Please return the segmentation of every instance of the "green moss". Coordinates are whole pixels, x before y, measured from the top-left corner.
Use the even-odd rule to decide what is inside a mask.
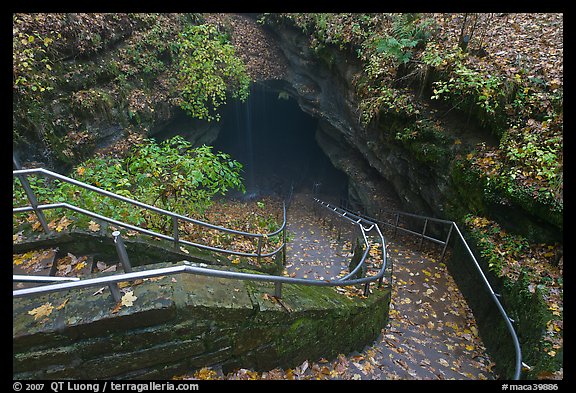
[[[525,378],[535,378],[540,374],[552,373],[562,368],[561,345],[561,329],[555,330],[556,321],[561,320],[561,315],[554,317],[549,306],[561,307],[551,296],[552,291],[560,290],[549,275],[558,275],[547,268],[541,266],[544,260],[532,267],[534,257],[529,249],[530,245],[525,238],[504,232],[498,225],[484,218],[470,216],[466,223],[466,239],[471,247],[479,257],[479,262],[489,274],[496,292],[501,294],[501,301],[509,317],[514,320],[513,326],[519,338],[523,361],[532,368]],[[503,375],[512,375],[514,368],[514,349],[511,344],[510,334],[500,315],[494,311],[494,306],[489,310],[482,311],[483,305],[477,305],[473,308],[476,315],[482,315],[484,319],[481,328],[483,338]],[[469,303],[474,305],[477,299],[472,298]]]

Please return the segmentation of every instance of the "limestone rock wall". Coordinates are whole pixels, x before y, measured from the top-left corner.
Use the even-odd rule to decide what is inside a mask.
[[[132,306],[116,306],[107,288],[95,295],[99,288],[89,288],[28,299],[15,299],[13,309],[13,379],[154,379],[167,378],[206,366],[221,366],[225,372],[240,367],[260,369],[270,369],[277,366],[294,367],[306,360],[326,357],[361,349],[364,345],[377,337],[387,322],[391,290],[372,286],[373,292],[367,299],[349,298],[328,287],[283,286],[281,302],[268,295],[275,293],[273,284],[222,279],[203,276],[178,275],[146,281],[133,287],[134,301]],[[29,311],[49,302],[53,308],[50,314],[36,319]],[[163,267],[168,264],[159,264],[151,267]]]

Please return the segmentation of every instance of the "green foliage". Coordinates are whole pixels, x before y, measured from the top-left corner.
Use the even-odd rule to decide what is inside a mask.
[[[250,81],[244,64],[235,54],[234,48],[228,41],[223,33],[219,32],[215,26],[203,24],[191,27],[181,33],[176,44],[178,65],[179,66],[178,77],[182,98],[180,105],[192,117],[209,120],[220,119],[219,114],[214,112],[226,101],[227,92],[230,91],[232,97],[245,101],[249,93],[249,85]]]
[[[534,185],[538,187],[539,193],[543,193],[543,197],[560,199],[563,182],[562,160],[563,154],[563,136],[560,128],[556,128],[558,121],[546,121],[539,123],[531,119],[522,129],[514,128],[510,129],[500,142],[500,147],[505,154],[511,168],[509,175],[511,179],[522,178],[534,178]]]
[[[385,54],[392,57],[402,64],[408,63],[412,57],[412,49],[420,45],[425,44],[431,35],[430,29],[433,23],[431,19],[421,19],[419,14],[406,13],[398,15],[394,15],[392,27],[390,34],[376,39],[376,52]]]
[[[436,44],[429,44],[421,57],[424,63],[441,72],[441,78],[433,83],[434,99],[446,99],[455,107],[473,114],[500,139],[499,149],[488,149],[481,147],[478,153],[468,155],[468,159],[484,184],[484,191],[487,198],[512,200],[533,214],[542,214],[544,205],[554,214],[545,213],[556,225],[563,225],[557,217],[563,210],[563,136],[561,94],[548,94],[543,91],[544,86],[533,78],[525,77],[523,72],[515,73],[513,79],[506,79],[481,68],[475,70],[473,59],[458,47],[441,54]]]
[[[19,32],[13,36],[13,88],[22,95],[33,98],[42,93],[52,90],[55,78],[52,74],[53,63],[50,59],[49,55],[55,40],[60,39],[60,33],[52,31],[45,35],[41,35],[36,32]],[[13,23],[17,26],[20,22],[17,16],[13,16]]]
[[[363,124],[368,124],[382,112],[412,116],[417,112],[410,92],[399,89],[394,86],[397,66],[401,64],[407,67],[418,47],[424,45],[432,35],[434,21],[416,13],[404,14],[318,13],[294,13],[296,14],[264,15],[263,21],[283,22],[289,21],[310,36],[309,47],[326,58],[323,49],[335,45],[341,50],[356,54],[362,65],[362,73],[353,81],[359,100],[359,117]]]
[[[464,219],[464,223],[469,232],[470,240],[488,266],[489,270],[502,280],[503,285],[502,292],[505,306],[511,318],[516,321],[515,325],[521,342],[524,361],[532,367],[531,374],[535,376],[540,374],[545,375],[562,367],[562,349],[563,323],[562,319],[563,302],[562,298],[563,282],[561,271],[551,263],[557,254],[557,245],[531,244],[524,237],[506,232],[496,223],[484,217],[467,214]]]
[[[423,119],[416,121],[408,127],[403,128],[402,130],[396,133],[395,140],[412,152],[417,160],[421,162],[437,165],[448,165],[450,161],[449,159],[454,155],[450,149],[452,142],[444,134],[441,127],[433,122],[428,120]]]
[[[456,52],[449,57],[452,69],[448,80],[440,80],[433,82],[434,87],[432,99],[437,99],[441,98],[455,102],[457,107],[463,108],[472,101],[476,105],[488,114],[494,114],[505,94],[503,87],[503,80],[497,76],[484,73],[476,70],[469,67],[463,62],[465,55],[459,47]],[[434,64],[438,65],[442,62],[434,52],[430,52],[425,56],[423,56],[424,61],[429,61],[431,65]]]
[[[390,78],[396,73],[392,70],[400,64],[405,66],[411,61],[415,48],[424,45],[431,35],[431,20],[421,18],[420,14],[400,14],[392,16],[392,26],[389,31],[371,34],[369,38],[363,41],[361,48],[357,51],[359,56],[364,62],[364,78],[358,79],[356,86],[357,92],[361,99],[359,106],[364,124],[368,124],[381,111],[394,111],[398,113],[404,113],[409,116],[418,113],[410,94],[405,93],[394,86],[394,81]]]
[[[361,114],[361,120],[363,124],[367,124],[378,116],[382,112],[387,113],[406,114],[410,115],[418,113],[415,104],[410,95],[402,92],[401,90],[392,88],[385,85],[374,87],[368,79],[357,83],[357,88],[361,90],[366,97],[360,101],[359,106]]]
[[[506,274],[517,261],[520,260],[529,247],[527,240],[520,236],[509,234],[502,230],[499,225],[485,218],[469,214],[465,216],[464,223],[470,228],[475,239],[480,246],[480,255],[488,262],[488,266],[490,270],[500,277]]]
[[[192,150],[191,144],[178,135],[159,144],[148,141],[137,149],[132,156],[128,157],[125,162],[129,178],[135,183],[132,188],[148,202],[185,215],[188,209],[201,212],[211,203],[211,198],[218,194],[224,194],[230,189],[245,190],[240,175],[242,168],[241,164],[233,160],[226,153],[212,153],[212,146],[202,146]]]
[[[241,176],[242,165],[224,153],[213,153],[211,146],[194,147],[180,136],[176,136],[159,144],[151,140],[146,140],[124,159],[108,158],[91,158],[75,168],[73,178],[96,186],[108,191],[187,216],[203,213],[211,204],[213,196],[224,195],[230,188],[245,191]],[[47,181],[43,178],[30,177],[30,184],[41,203],[56,202],[68,202],[109,217],[150,228],[163,229],[170,228],[171,222],[126,203],[59,181]],[[14,182],[13,202],[14,206],[21,206],[28,203],[17,178]]]
[[[418,43],[418,41],[411,39],[407,38],[403,38],[399,40],[392,36],[381,38],[377,40],[376,47],[376,51],[379,53],[385,53],[395,58],[402,64],[406,64],[410,59],[412,54],[408,49],[414,48]]]

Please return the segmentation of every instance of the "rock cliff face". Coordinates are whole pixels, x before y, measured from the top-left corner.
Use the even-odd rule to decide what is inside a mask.
[[[488,208],[503,222],[518,222],[531,233],[539,234],[545,239],[561,239],[562,227],[546,221],[546,212],[534,214],[506,200],[486,200],[481,187],[470,188],[455,167],[457,154],[465,155],[478,140],[490,143],[490,136],[483,132],[467,135],[458,135],[447,118],[440,119],[434,116],[434,110],[420,94],[421,110],[430,114],[430,124],[440,124],[442,137],[433,136],[429,141],[415,141],[396,137],[414,126],[414,120],[393,114],[384,114],[367,125],[362,123],[353,84],[362,69],[355,54],[328,47],[318,52],[309,48],[309,38],[296,28],[283,24],[261,25],[250,15],[219,14],[206,16],[206,22],[220,24],[221,28],[228,31],[253,80],[292,96],[303,110],[318,120],[316,140],[335,166],[349,177],[349,199],[359,208],[363,208],[372,216],[389,207],[388,198],[398,198],[404,210],[456,220],[477,207]],[[44,53],[52,70],[50,74],[39,74],[38,81],[55,87],[38,98],[19,85],[15,85],[14,150],[27,162],[33,161],[62,172],[101,149],[112,153],[135,133],[150,136],[183,133],[195,144],[210,143],[217,139],[219,123],[190,119],[177,105],[178,92],[172,81],[178,66],[167,47],[188,24],[199,23],[192,18],[174,14],[154,15],[95,14],[91,17],[60,14],[40,16],[17,15],[14,31],[22,35],[22,53],[41,36],[46,41],[53,37],[57,50],[68,55],[66,59],[56,61]],[[57,39],[56,28],[49,30],[48,25],[57,27],[62,33]],[[415,91],[418,96],[426,86],[416,86]],[[26,64],[25,59],[15,60],[17,64]],[[85,36],[85,31],[93,31],[93,35]]]
[[[316,140],[335,166],[349,176],[349,198],[356,207],[365,209],[369,215],[378,216],[381,210],[389,209],[389,198],[397,197],[403,209],[417,213],[456,220],[480,207],[512,229],[541,241],[559,241],[562,236],[562,229],[535,211],[529,211],[504,198],[495,200],[486,197],[482,188],[477,185],[472,186],[458,168],[458,157],[470,152],[478,142],[496,144],[491,134],[458,113],[443,117],[436,116],[437,110],[422,93],[428,86],[417,84],[414,95],[419,96],[420,111],[429,115],[429,123],[440,128],[442,137],[432,136],[429,141],[404,143],[396,135],[414,126],[414,120],[395,115],[384,115],[367,125],[362,124],[352,82],[361,69],[355,56],[329,47],[318,53],[309,48],[308,38],[299,31],[287,25],[273,25],[271,30],[288,66],[281,82],[274,81],[271,85],[279,86],[297,100],[302,110],[319,119]]]
[[[351,81],[360,68],[353,58],[348,58],[335,51],[330,54],[331,58],[327,60],[322,59],[308,47],[307,38],[295,30],[284,27],[274,29],[280,47],[287,61],[288,69],[284,81],[283,89],[296,98],[303,111],[320,119],[316,137],[319,144],[332,161],[334,165],[349,176],[351,188],[350,196],[370,214],[377,214],[379,210],[388,208],[385,197],[392,191],[396,194],[406,209],[414,210],[433,215],[443,216],[448,178],[446,173],[437,172],[434,168],[422,165],[410,158],[410,153],[400,146],[387,143],[383,140],[381,127],[388,127],[384,120],[375,126],[365,127],[360,121]]]

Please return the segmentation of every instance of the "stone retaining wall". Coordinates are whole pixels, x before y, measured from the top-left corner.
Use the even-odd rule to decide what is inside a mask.
[[[387,323],[391,289],[371,284],[372,292],[368,298],[350,298],[329,287],[315,287],[284,284],[280,303],[269,295],[275,293],[273,284],[181,274],[147,281],[131,287],[136,298],[132,306],[122,306],[118,310],[107,288],[94,296],[99,287],[56,293],[34,298],[13,300],[13,379],[156,379],[167,378],[205,366],[221,366],[225,372],[241,367],[265,370],[280,366],[293,368],[307,359],[329,358],[361,348],[376,338]],[[53,308],[49,315],[36,318],[28,312],[49,302]],[[172,264],[162,263],[147,268],[164,267]]]

